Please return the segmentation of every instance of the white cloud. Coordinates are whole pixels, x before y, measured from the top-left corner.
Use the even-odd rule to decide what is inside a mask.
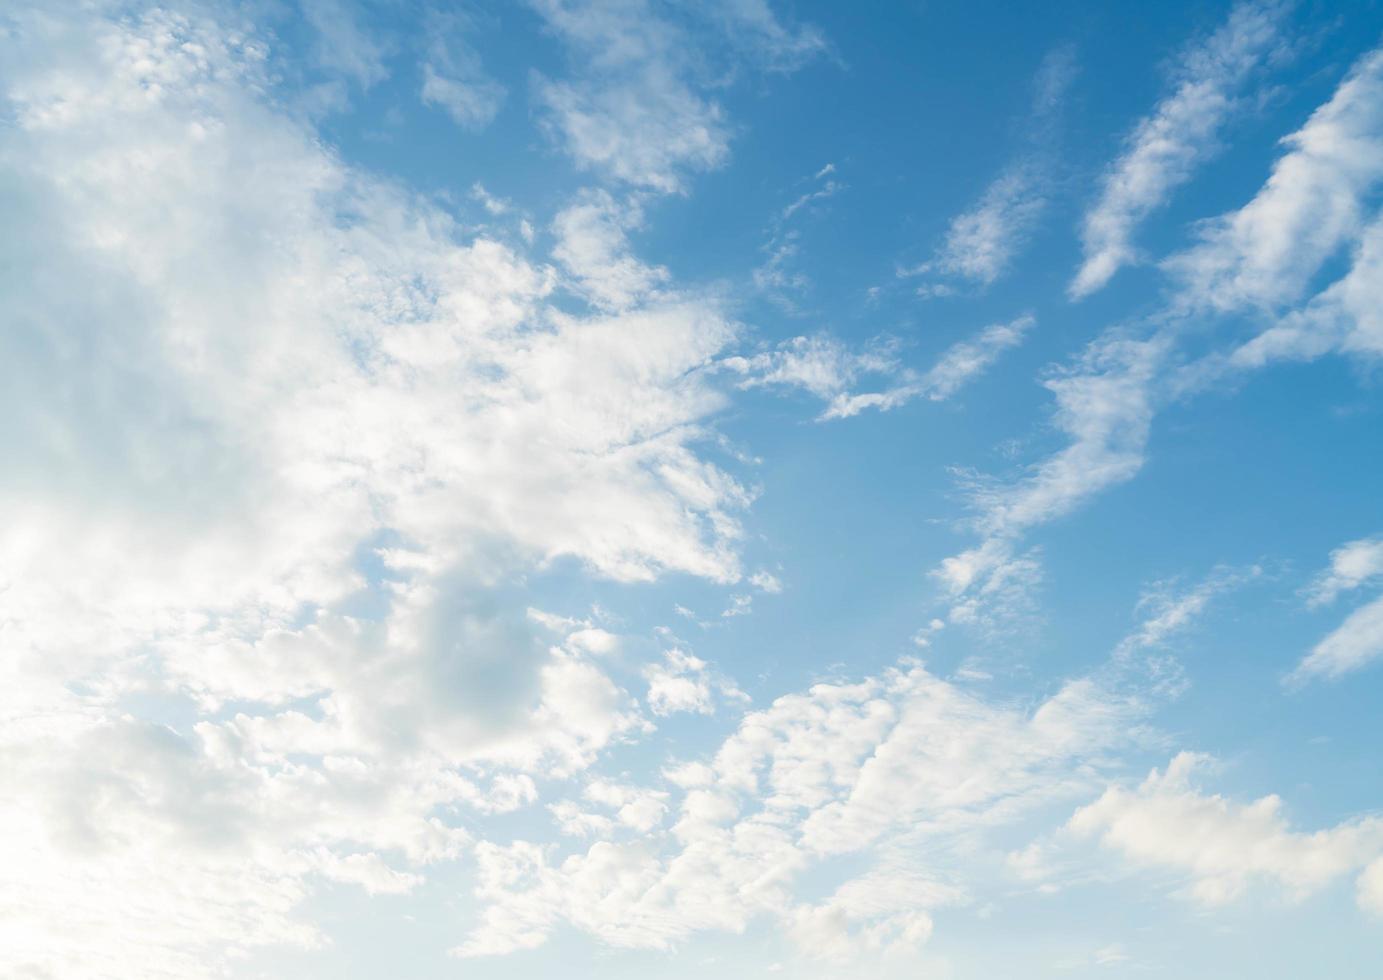
[[[420,92],[421,101],[425,104],[440,107],[461,127],[469,129],[482,128],[493,120],[502,104],[505,93],[504,87],[491,81],[458,74],[456,68],[429,61],[423,64],[423,82]]]
[[[630,253],[626,233],[639,225],[643,217],[636,205],[619,205],[606,191],[585,191],[553,220],[553,231],[557,238],[554,255],[575,280],[576,288],[603,309],[623,310],[653,297],[658,287],[667,283],[670,274],[665,267],[646,265]]]
[[[1119,852],[1136,867],[1172,869],[1190,877],[1189,897],[1208,906],[1234,901],[1255,881],[1275,884],[1296,900],[1306,896],[1344,875],[1356,872],[1383,852],[1383,821],[1368,817],[1312,833],[1291,830],[1283,815],[1281,799],[1270,795],[1244,805],[1202,793],[1192,784],[1192,773],[1206,764],[1206,757],[1184,752],[1174,757],[1164,773],[1154,770],[1135,791],[1112,786],[1097,801],[1077,811],[1068,825],[1076,834],[1097,837],[1105,847]]]
[[[968,493],[977,512],[972,524],[984,537],[979,544],[943,561],[933,573],[966,619],[974,619],[990,594],[1002,596],[1010,606],[1020,597],[1007,588],[1017,580],[1034,579],[1033,555],[1015,556],[1014,542],[1028,529],[1066,515],[1090,497],[1111,486],[1129,480],[1141,469],[1154,410],[1155,380],[1169,348],[1170,337],[1158,334],[1144,341],[1108,335],[1091,344],[1074,365],[1043,382],[1056,396],[1055,425],[1071,439],[1066,447],[1032,467],[1028,475],[1012,484],[971,478]]]
[[[1208,225],[1201,244],[1167,261],[1166,267],[1183,282],[1171,310],[1149,320],[1150,336],[1139,341],[1112,330],[1093,343],[1072,369],[1046,382],[1057,398],[1056,425],[1071,436],[1070,445],[1034,467],[1029,476],[1015,483],[973,480],[969,493],[978,513],[974,524],[984,537],[979,545],[943,563],[936,573],[955,597],[986,582],[989,569],[1003,571],[1014,550],[1014,540],[1029,528],[1063,516],[1095,494],[1132,478],[1142,467],[1150,426],[1159,401],[1179,391],[1190,391],[1222,375],[1227,367],[1256,368],[1276,356],[1315,356],[1331,349],[1372,352],[1383,332],[1377,316],[1375,267],[1383,253],[1383,230],[1365,232],[1352,270],[1308,305],[1229,354],[1214,353],[1173,378],[1164,377],[1181,330],[1202,307],[1224,310],[1294,301],[1324,260],[1359,233],[1363,196],[1383,178],[1379,140],[1383,138],[1383,52],[1373,52],[1358,63],[1327,104],[1319,108],[1301,130],[1286,139],[1293,151],[1279,161],[1270,180],[1247,206]],[[1354,631],[1333,650],[1359,655],[1365,634]]]
[[[523,578],[564,557],[607,579],[640,582],[674,569],[725,583],[739,579],[737,512],[750,495],[697,452],[707,418],[724,403],[710,372],[737,330],[712,300],[671,290],[609,314],[572,316],[552,305],[553,273],[496,240],[467,234],[441,210],[341,163],[303,119],[281,112],[271,98],[276,53],[261,40],[192,13],[44,4],[15,10],[0,43],[0,87],[7,102],[0,186],[9,222],[0,269],[7,298],[0,364],[0,416],[27,424],[0,426],[7,467],[0,549],[4,790],[0,790],[0,973],[208,978],[251,945],[321,943],[300,904],[322,880],[398,893],[470,847],[463,816],[531,805],[543,781],[583,771],[609,746],[650,727],[591,625],[530,617]]]
[[[1075,72],[1072,48],[1062,46],[1046,55],[1033,83],[1032,105],[1028,115],[1026,146],[1019,158],[1008,166],[991,182],[974,206],[952,218],[943,241],[931,259],[912,268],[898,270],[899,277],[925,276],[929,280],[917,290],[923,296],[947,296],[957,291],[953,280],[962,279],[981,286],[989,286],[1007,272],[1014,258],[1027,244],[1040,217],[1046,207],[1052,155],[1051,146],[1058,111]]]
[[[782,592],[783,588],[782,584],[778,577],[764,570],[760,570],[749,577],[748,581],[762,592],[769,594],[778,594]]]
[[[787,220],[803,208],[815,202],[832,197],[845,187],[834,180],[827,180],[820,188],[804,193],[784,208],[779,220]]]
[[[342,0],[302,0],[301,6],[305,20],[317,34],[317,42],[314,49],[317,61],[327,69],[348,76],[365,88],[385,79],[389,73],[383,61],[387,51],[373,31],[358,22],[355,8]]]
[[[867,409],[892,410],[920,397],[942,402],[995,363],[1003,352],[1020,344],[1036,320],[1027,314],[1007,323],[994,324],[979,331],[973,338],[957,342],[945,350],[932,367],[922,374],[901,366],[891,345],[877,344],[855,352],[835,338],[825,335],[795,337],[773,350],[749,356],[738,355],[721,360],[721,367],[745,376],[740,388],[773,387],[801,389],[828,403],[819,417],[820,421],[852,417]],[[868,376],[888,378],[895,382],[881,391],[852,392]]]
[[[980,492],[976,498],[983,508],[978,525],[991,534],[1009,534],[1061,516],[1104,487],[1127,480],[1141,467],[1153,409],[1150,384],[1166,350],[1161,340],[1136,341],[1117,338],[1096,343],[1087,350],[1075,367],[1044,382],[1056,397],[1055,425],[1072,438],[1070,445],[1037,466],[1031,477],[1013,487]]]
[[[944,560],[930,574],[942,587],[951,604],[947,614],[951,623],[977,627],[986,632],[998,635],[1029,620],[1035,610],[1035,594],[1044,579],[1039,550],[1035,549],[1017,555],[1010,544],[998,538],[990,538],[978,546]]]
[[[757,918],[776,922],[810,953],[830,959],[917,947],[931,934],[930,909],[967,901],[963,882],[950,881],[953,870],[919,863],[918,854],[938,855],[960,840],[1007,825],[1042,803],[1089,791],[1102,753],[1129,737],[1137,706],[1087,681],[1073,681],[1032,711],[983,701],[910,664],[854,684],[816,684],[809,691],[780,698],[766,709],[748,714],[708,763],[692,763],[668,773],[669,784],[681,790],[672,827],[627,841],[603,840],[568,856],[525,842],[477,847],[482,873],[477,895],[487,903],[482,923],[456,951],[460,955],[491,955],[536,945],[564,921],[615,947],[665,948],[702,930],[740,931]],[[865,871],[848,874],[824,901],[797,901],[797,881],[832,857],[848,854],[865,863]]]
[[[1362,668],[1383,656],[1383,597],[1379,597],[1354,611],[1334,630],[1317,644],[1287,679],[1289,683],[1298,683],[1320,676],[1332,679]],[[1333,603],[1342,594],[1373,583],[1383,576],[1383,538],[1366,538],[1348,542],[1330,553],[1330,568],[1317,576],[1306,590],[1308,606],[1316,607]]]
[[[789,26],[784,24],[774,12],[768,0],[711,0],[701,13],[716,23],[729,41],[749,58],[769,70],[782,72],[795,70],[825,52],[828,46],[821,32],[810,25]]]
[[[803,291],[811,284],[804,272],[790,268],[800,251],[800,233],[796,230],[790,230],[769,240],[762,249],[767,255],[765,261],[752,270],[751,279],[756,289],[769,294],[771,299],[790,312],[796,312],[797,308],[794,300],[786,294],[790,291]]]
[[[1383,253],[1383,231],[1366,233],[1351,271],[1309,305],[1228,355],[1213,354],[1172,384],[1163,376],[1187,316],[1201,307],[1232,309],[1247,305],[1271,306],[1296,299],[1323,261],[1359,232],[1363,195],[1383,177],[1379,139],[1383,139],[1383,51],[1362,59],[1332,97],[1301,130],[1286,139],[1294,149],[1278,163],[1270,180],[1247,206],[1207,226],[1203,243],[1167,261],[1166,267],[1184,282],[1171,312],[1152,319],[1149,338],[1135,341],[1113,330],[1092,344],[1073,369],[1046,382],[1057,398],[1056,425],[1072,437],[1071,443],[1017,482],[974,481],[969,491],[978,515],[974,523],[985,537],[978,546],[943,563],[936,573],[955,597],[986,581],[989,569],[1002,570],[1013,552],[1013,540],[1026,530],[1067,514],[1093,495],[1133,477],[1142,467],[1150,427],[1158,402],[1180,386],[1189,391],[1222,374],[1226,366],[1256,368],[1275,356],[1315,356],[1330,349],[1372,351],[1378,328],[1375,267]],[[1363,632],[1353,631],[1330,650],[1356,657],[1368,646]]]
[[[720,364],[726,369],[746,377],[739,385],[743,388],[770,387],[799,388],[823,400],[836,399],[863,374],[891,372],[897,363],[888,349],[866,350],[857,354],[835,338],[825,335],[795,337],[772,350],[747,357],[738,355],[724,359]]]
[[[1350,613],[1343,623],[1318,643],[1302,661],[1291,676],[1291,681],[1302,681],[1318,675],[1332,679],[1357,670],[1383,657],[1383,595]]]
[[[930,940],[934,925],[930,912],[936,908],[964,903],[965,895],[960,889],[915,873],[870,872],[843,884],[825,901],[815,905],[803,905],[793,911],[788,930],[799,946],[811,956],[841,962],[858,961],[864,954],[912,952]]]
[[[1191,177],[1193,171],[1215,148],[1217,134],[1238,103],[1235,95],[1256,69],[1280,48],[1280,25],[1287,5],[1279,2],[1242,2],[1234,8],[1225,24],[1204,41],[1188,49],[1177,67],[1178,85],[1129,135],[1126,149],[1106,174],[1099,199],[1086,215],[1082,231],[1084,260],[1069,289],[1076,299],[1097,291],[1121,268],[1137,258],[1132,238],[1138,225]]]
[[[622,182],[667,193],[683,189],[682,170],[713,170],[728,158],[729,129],[718,105],[703,99],[663,68],[651,63],[633,80],[604,81],[585,85],[540,81],[536,93],[553,129],[580,167],[604,171]]]
[[[1375,50],[1357,63],[1329,101],[1317,109],[1303,127],[1283,141],[1289,150],[1274,166],[1268,181],[1248,204],[1205,225],[1201,243],[1165,261],[1164,267],[1181,282],[1183,303],[1222,311],[1246,307],[1274,308],[1296,301],[1324,262],[1359,235],[1363,226],[1365,197],[1383,178],[1383,50]]]
[[[1003,352],[1019,345],[1036,321],[1031,315],[1024,315],[1010,322],[994,324],[981,330],[973,339],[958,342],[947,349],[929,371],[894,387],[878,393],[836,394],[822,418],[843,418],[852,416],[867,408],[887,411],[900,406],[917,397],[925,397],[933,401],[942,401],[954,395],[960,388],[992,366]]]
[[[711,669],[706,662],[683,650],[676,648],[665,652],[662,663],[650,664],[644,668],[643,675],[648,684],[646,698],[649,709],[658,717],[683,712],[710,714],[715,710],[716,697],[737,701],[748,701],[747,697],[730,681]]]
[[[1128,963],[1131,958],[1121,944],[1115,943],[1096,950],[1092,958],[1095,965],[1100,966],[1115,966]]]
[[[820,183],[823,177],[835,172],[835,165],[827,164],[810,179],[819,183],[816,188],[802,193],[778,213],[770,224],[767,241],[759,249],[768,257],[750,273],[755,288],[767,294],[771,300],[790,312],[798,312],[796,302],[788,293],[805,291],[812,283],[804,272],[791,268],[800,251],[802,235],[800,229],[787,227],[794,217],[805,209],[812,212],[814,203],[833,197],[847,186],[833,179]]]
[[[463,14],[447,14],[433,9],[426,18],[427,47],[422,59],[423,84],[418,94],[424,105],[435,105],[446,113],[456,125],[466,130],[481,130],[493,121],[508,94],[503,86],[487,75],[478,55],[465,36],[470,24]]]
[[[994,181],[986,190],[975,207],[956,216],[951,222],[942,245],[933,259],[914,269],[904,270],[903,275],[938,275],[967,279],[982,285],[990,285],[1007,270],[1014,256],[1025,243],[1046,205],[1036,171],[1030,165],[1011,168]]]
[[[1383,575],[1383,536],[1351,541],[1330,552],[1330,569],[1316,577],[1307,591],[1309,605],[1318,606],[1332,603],[1341,594],[1372,582]]]
[[[505,87],[486,74],[479,55],[465,37],[465,30],[469,25],[463,15],[441,13],[435,10],[428,13],[425,30],[428,41],[421,64],[422,82],[420,97],[423,104],[439,107],[460,127],[470,130],[484,129],[498,113],[507,95]]]
[[[1261,568],[1253,566],[1247,569],[1218,568],[1203,580],[1190,588],[1178,589],[1175,582],[1157,582],[1139,599],[1137,611],[1147,613],[1135,630],[1119,644],[1115,655],[1126,655],[1138,650],[1162,646],[1172,636],[1187,629],[1196,619],[1202,616],[1213,599],[1263,574]]]
[[[665,664],[646,666],[644,673],[648,683],[647,701],[651,710],[658,716],[687,711],[705,714],[712,711],[712,693],[709,679],[705,674],[706,662],[679,650],[673,650],[665,654]]]
[[[686,172],[718,168],[727,158],[731,129],[720,106],[701,92],[713,84],[698,82],[716,49],[727,43],[740,54],[773,70],[792,70],[822,48],[815,31],[785,29],[763,0],[729,0],[692,11],[709,25],[709,33],[664,16],[644,0],[625,0],[579,5],[560,0],[532,0],[551,31],[567,44],[579,65],[572,79],[561,82],[537,76],[533,90],[548,128],[581,169],[594,170],[631,186],[667,193],[683,190]]]
[[[1304,307],[1292,311],[1232,352],[1228,358],[1228,366],[1242,370],[1260,368],[1278,359],[1310,360],[1333,352],[1352,354],[1367,362],[1376,363],[1383,354],[1383,242],[1383,217],[1375,217],[1353,249],[1350,267],[1343,276],[1312,298]]]
[[[1357,884],[1357,899],[1360,907],[1375,916],[1383,918],[1383,856],[1369,864],[1359,878]]]
[[[356,853],[343,856],[321,849],[316,854],[319,873],[331,880],[360,886],[369,894],[403,894],[412,890],[424,880],[420,875],[401,872],[389,867],[377,853]]]
[[[661,823],[667,811],[666,800],[668,793],[638,787],[616,784],[601,780],[594,780],[583,790],[583,795],[587,800],[611,809],[617,822],[635,832],[645,834],[650,832]]]
[[[490,215],[497,216],[506,213],[510,208],[510,202],[490,194],[478,180],[471,187],[471,197],[479,202]]]
[[[601,779],[594,779],[586,785],[582,793],[584,800],[609,812],[603,814],[583,810],[579,804],[569,800],[550,805],[549,809],[563,834],[574,837],[609,839],[622,829],[637,834],[648,834],[660,826],[667,812],[667,792],[620,784]]]

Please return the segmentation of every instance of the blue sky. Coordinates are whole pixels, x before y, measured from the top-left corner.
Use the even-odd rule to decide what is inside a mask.
[[[1383,786],[1376,762],[1383,677],[1383,7],[1371,2],[849,4],[711,1],[85,3],[17,1],[0,8],[0,449],[0,974],[58,978],[693,977],[1374,977],[1383,930]]]

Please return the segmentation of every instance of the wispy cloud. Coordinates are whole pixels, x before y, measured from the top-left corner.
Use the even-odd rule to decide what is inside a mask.
[[[707,94],[716,86],[704,78],[706,61],[716,61],[727,44],[735,60],[775,71],[791,71],[825,49],[821,35],[810,27],[787,28],[764,0],[727,0],[694,10],[700,17],[700,31],[643,0],[583,5],[562,0],[531,0],[551,31],[567,45],[577,64],[572,77],[561,81],[535,75],[534,94],[546,126],[580,167],[634,186],[665,193],[682,191],[687,172],[715,169],[728,158],[732,128],[722,107]]]
[[[1068,290],[1073,298],[1085,297],[1103,287],[1121,267],[1135,260],[1137,253],[1132,239],[1139,224],[1168,198],[1216,148],[1216,136],[1239,104],[1237,93],[1258,67],[1282,46],[1281,27],[1289,4],[1275,0],[1266,3],[1254,1],[1236,5],[1227,22],[1209,38],[1185,51],[1176,70],[1177,86],[1127,138],[1125,151],[1105,175],[1101,195],[1085,217],[1082,230],[1083,262]]]
[[[1366,55],[1302,129],[1285,140],[1294,149],[1274,167],[1273,176],[1245,207],[1212,223],[1204,232],[1202,243],[1164,263],[1181,284],[1167,309],[1144,322],[1145,339],[1132,339],[1115,329],[1093,343],[1076,365],[1045,383],[1057,397],[1056,424],[1073,437],[1070,445],[1037,465],[1029,476],[1015,483],[976,481],[968,488],[983,541],[975,547],[942,563],[936,573],[954,598],[983,585],[989,574],[1000,574],[1014,554],[1012,542],[1027,529],[1067,514],[1095,494],[1131,479],[1143,465],[1150,425],[1160,403],[1171,396],[1211,384],[1227,371],[1257,368],[1277,356],[1312,356],[1336,348],[1369,353],[1377,319],[1371,300],[1378,288],[1372,273],[1383,253],[1383,231],[1375,247],[1370,227],[1365,229],[1350,272],[1303,309],[1290,313],[1248,343],[1218,350],[1186,370],[1176,364],[1180,332],[1200,311],[1274,305],[1296,298],[1326,258],[1361,231],[1360,216],[1368,190],[1383,180],[1383,116],[1383,51]]]
[[[917,266],[898,270],[901,277],[923,277],[926,281],[918,290],[925,295],[947,295],[954,291],[957,279],[985,287],[1002,276],[1026,243],[1045,208],[1056,116],[1075,72],[1073,52],[1061,47],[1047,56],[1035,80],[1026,147],[1021,156],[990,184],[974,207],[952,218],[943,241],[931,259]]]
[[[357,8],[343,0],[304,0],[302,7],[305,20],[317,35],[313,51],[318,64],[329,71],[345,76],[363,87],[368,87],[385,79],[389,73],[384,61],[389,49],[375,32],[360,22]]]
[[[1183,304],[1218,311],[1245,307],[1271,309],[1298,300],[1323,263],[1360,234],[1366,220],[1368,195],[1383,182],[1383,52],[1381,48],[1360,59],[1329,100],[1315,111],[1303,127],[1283,140],[1289,151],[1278,160],[1262,189],[1242,208],[1206,223],[1199,244],[1167,260],[1163,266],[1179,283]]]
[[[740,384],[742,388],[775,387],[804,390],[820,399],[829,400],[839,397],[863,375],[890,373],[896,369],[896,360],[890,346],[882,345],[875,349],[854,351],[841,341],[828,335],[794,337],[772,350],[748,356],[735,356],[721,360],[722,367],[744,377]]]
[[[1313,607],[1332,603],[1342,594],[1383,578],[1383,536],[1350,541],[1330,553],[1330,568],[1315,578],[1307,590],[1308,603]]]
[[[428,17],[426,53],[421,63],[422,83],[419,97],[424,104],[436,106],[446,112],[458,126],[470,130],[482,129],[490,123],[498,113],[507,95],[506,88],[485,72],[479,55],[465,35],[471,25],[460,15],[445,15],[434,11]]]
[[[1177,634],[1184,632],[1198,619],[1202,617],[1215,598],[1261,576],[1263,569],[1257,565],[1242,569],[1219,567],[1204,579],[1189,588],[1182,588],[1177,581],[1164,581],[1153,584],[1140,599],[1136,610],[1145,616],[1133,631],[1120,642],[1115,652],[1116,659],[1130,656],[1137,652],[1160,647]]]
[[[781,217],[784,221],[789,219],[799,210],[813,202],[825,199],[833,196],[844,187],[835,180],[828,180],[818,189],[805,193],[784,208]],[[818,179],[826,172],[825,167],[818,175]],[[833,172],[833,165],[828,165]]]
[[[951,222],[942,245],[933,259],[903,273],[908,276],[923,275],[965,279],[981,285],[990,285],[1007,269],[1046,206],[1046,201],[1039,191],[1039,182],[1032,166],[1020,165],[1004,173],[991,184],[973,209],[956,216]]]
[[[1287,683],[1295,685],[1316,678],[1333,679],[1360,669],[1383,658],[1383,595],[1353,611],[1345,620],[1318,643],[1287,678]],[[1317,576],[1306,591],[1308,606],[1316,607],[1334,603],[1341,595],[1383,580],[1383,538],[1367,538],[1349,542],[1331,552],[1329,569]]]
[[[773,217],[767,229],[767,240],[761,249],[768,257],[752,271],[751,277],[755,288],[789,312],[798,312],[796,295],[810,288],[811,282],[807,274],[794,266],[801,251],[802,229],[793,226],[795,218],[798,223],[803,210],[814,211],[818,203],[832,197],[846,189],[846,185],[828,176],[836,172],[835,164],[827,163],[809,179],[816,185],[798,196]]]
[[[994,324],[981,330],[974,338],[958,342],[946,350],[931,368],[919,376],[880,392],[836,395],[822,417],[827,419],[849,417],[871,408],[888,411],[919,397],[940,401],[950,398],[964,386],[992,366],[1005,351],[1019,345],[1036,322],[1032,315],[1025,315],[1007,323]]]
[[[1293,684],[1317,677],[1332,679],[1356,671],[1383,658],[1383,595],[1350,614],[1341,624],[1314,647],[1288,679]]]
[[[895,343],[878,342],[859,351],[828,335],[798,336],[774,349],[749,356],[739,355],[721,360],[721,367],[744,376],[742,388],[773,387],[801,389],[828,403],[818,418],[822,421],[848,418],[870,409],[889,411],[920,397],[939,402],[951,397],[994,364],[1005,351],[1019,345],[1037,321],[1028,314],[1009,322],[992,325],[946,349],[931,368],[921,374],[900,364]],[[854,391],[870,375],[891,382],[872,392]]]
[[[1015,482],[971,478],[966,489],[975,514],[971,524],[983,537],[979,544],[941,562],[933,573],[956,608],[970,609],[968,597],[992,592],[1012,576],[1013,562],[1031,560],[1015,557],[1016,542],[1028,529],[1065,515],[1096,494],[1132,478],[1143,466],[1148,436],[1156,404],[1158,375],[1170,348],[1170,337],[1158,333],[1146,339],[1133,339],[1116,334],[1096,340],[1072,365],[1044,382],[1056,398],[1055,425],[1071,439],[1066,447],[1035,465],[1027,476]]]

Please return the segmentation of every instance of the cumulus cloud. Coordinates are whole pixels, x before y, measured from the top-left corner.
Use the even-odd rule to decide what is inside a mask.
[[[676,798],[666,829],[628,840],[608,839],[567,855],[529,842],[478,845],[482,874],[477,894],[487,903],[482,923],[455,952],[462,956],[492,955],[539,944],[563,922],[617,947],[663,948],[704,930],[742,931],[753,920],[777,921],[811,955],[833,960],[859,953],[914,950],[931,932],[930,910],[968,901],[963,884],[950,879],[951,870],[919,864],[915,854],[944,851],[942,844],[1009,824],[1042,803],[1087,790],[1101,754],[1127,738],[1138,706],[1086,680],[1072,681],[1032,710],[985,702],[909,663],[857,683],[823,683],[748,714],[708,761],[687,764],[667,775]],[[840,854],[866,861],[866,871],[849,875],[822,901],[799,901],[795,889],[804,875]]]
[[[750,499],[734,478],[698,453],[706,419],[724,403],[711,372],[737,330],[712,300],[668,288],[639,302],[558,310],[553,272],[386,181],[347,168],[307,123],[274,101],[275,51],[262,37],[194,11],[44,4],[16,9],[0,42],[0,85],[6,101],[0,188],[11,229],[0,245],[6,306],[0,374],[8,520],[0,534],[4,799],[0,972],[183,978],[220,975],[227,958],[259,944],[316,945],[325,938],[299,915],[302,901],[324,879],[379,893],[403,892],[471,846],[464,813],[497,813],[532,804],[541,782],[581,773],[610,745],[645,733],[650,725],[591,626],[529,614],[522,578],[564,558],[613,581],[648,581],[672,569],[724,583],[739,579],[737,513]],[[601,282],[598,254],[586,253],[581,282]]]
[[[658,717],[683,712],[709,714],[714,711],[717,697],[737,701],[744,701],[748,698],[730,681],[715,671],[703,660],[682,649],[673,648],[665,653],[662,662],[650,664],[644,668],[643,673],[648,685],[646,698],[649,709]]]
[[[1370,863],[1359,878],[1357,884],[1357,899],[1361,908],[1375,916],[1383,918],[1383,858],[1379,858]]]
[[[821,903],[801,906],[793,911],[789,931],[800,947],[811,956],[831,961],[857,961],[867,954],[909,952],[923,946],[930,939],[934,926],[931,912],[937,908],[965,903],[967,896],[954,886],[914,873],[871,872],[846,882]]]
[[[1192,776],[1208,762],[1204,756],[1182,752],[1162,772],[1155,770],[1134,791],[1112,786],[1097,801],[1076,811],[1068,827],[1078,835],[1091,836],[1138,867],[1171,869],[1189,877],[1188,897],[1207,905],[1220,905],[1238,898],[1254,883],[1274,884],[1290,898],[1299,899],[1321,889],[1335,879],[1359,871],[1383,851],[1383,821],[1368,817],[1314,832],[1293,831],[1282,813],[1282,800],[1270,795],[1244,805],[1197,790]],[[1372,877],[1360,880],[1361,901],[1369,900]]]
[[[1172,194],[1215,149],[1217,133],[1239,105],[1238,93],[1255,70],[1282,47],[1281,23],[1288,4],[1274,1],[1239,3],[1221,28],[1183,53],[1176,71],[1177,86],[1129,135],[1124,152],[1106,173],[1099,198],[1085,217],[1082,230],[1083,262],[1069,289],[1073,298],[1081,298],[1102,288],[1120,268],[1137,257],[1133,239],[1137,227]]]

